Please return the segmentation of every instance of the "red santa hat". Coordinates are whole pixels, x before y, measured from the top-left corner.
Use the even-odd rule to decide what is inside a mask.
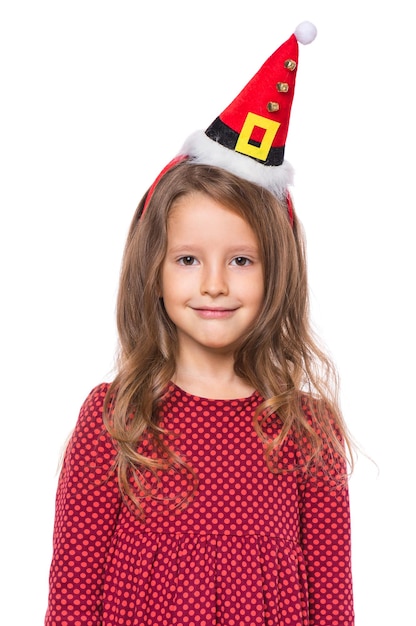
[[[174,165],[182,160],[187,159],[193,162],[217,166],[264,187],[280,198],[287,198],[289,185],[293,183],[293,171],[291,166],[284,158],[284,154],[295,87],[298,64],[298,43],[307,44],[316,38],[316,27],[309,22],[303,22],[295,30],[291,37],[270,56],[250,81],[222,113],[212,123],[205,131],[197,131],[186,140],[179,154],[163,170],[152,185],[147,198],[148,202],[156,185],[164,173]]]

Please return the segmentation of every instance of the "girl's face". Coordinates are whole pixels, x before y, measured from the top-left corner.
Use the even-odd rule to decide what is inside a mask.
[[[194,350],[204,353],[215,351],[227,354],[233,352],[240,338],[255,322],[262,306],[264,295],[264,279],[258,241],[252,229],[242,217],[202,193],[195,193],[179,199],[170,212],[167,227],[167,251],[162,267],[162,295],[166,312],[176,327],[180,352]]]

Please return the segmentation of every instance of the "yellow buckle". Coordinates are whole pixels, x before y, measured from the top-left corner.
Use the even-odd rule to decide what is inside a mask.
[[[267,159],[269,153],[274,139],[281,124],[278,122],[253,113],[249,112],[247,116],[237,142],[235,148],[236,151],[263,161]],[[250,138],[255,127],[263,128],[266,131],[261,142],[260,146],[255,146],[249,143]]]

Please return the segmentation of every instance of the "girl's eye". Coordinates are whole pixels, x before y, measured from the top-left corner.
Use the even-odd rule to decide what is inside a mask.
[[[247,257],[239,256],[233,259],[232,263],[240,267],[243,267],[248,265],[252,263],[251,262]]]
[[[182,257],[178,260],[179,264],[189,266],[193,265],[196,261],[195,257],[188,255],[190,256],[186,256]]]

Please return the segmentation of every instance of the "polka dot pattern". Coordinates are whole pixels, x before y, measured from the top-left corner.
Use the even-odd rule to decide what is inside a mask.
[[[158,480],[148,480],[151,491],[143,500],[146,522],[140,521],[121,500],[116,477],[112,472],[115,450],[111,439],[103,429],[102,406],[108,385],[103,384],[92,391],[83,406],[67,452],[57,491],[53,557],[50,573],[50,593],[45,625],[82,626],[215,626],[265,625],[270,626],[352,626],[354,622],[352,599],[348,487],[336,487],[327,474],[317,474],[306,479],[295,472],[273,474],[266,468],[263,447],[252,426],[253,411],[262,400],[258,393],[241,400],[210,400],[193,396],[173,385],[161,415],[161,424],[169,433],[169,442],[198,475],[197,493],[184,510],[177,506],[192,482],[188,472],[180,471],[159,472]],[[279,460],[282,468],[295,465],[298,453],[293,442],[287,441]],[[277,434],[279,427],[277,418],[270,417],[266,429],[269,435]],[[142,451],[152,455],[152,441],[141,442]]]

